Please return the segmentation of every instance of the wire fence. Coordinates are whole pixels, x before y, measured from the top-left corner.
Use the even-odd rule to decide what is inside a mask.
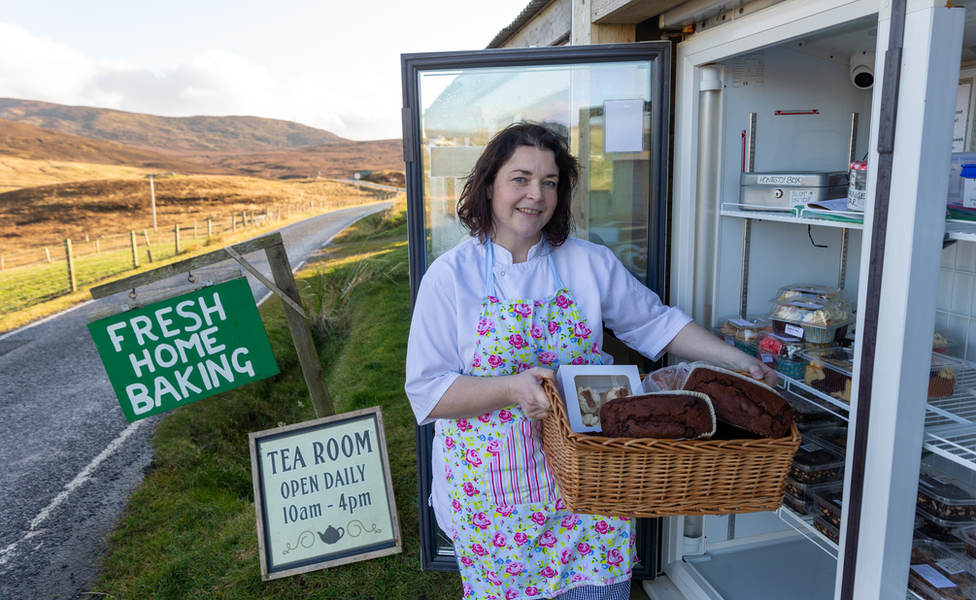
[[[104,235],[83,240],[65,240],[62,246],[42,247],[0,256],[0,317],[64,295],[145,265],[166,260],[210,244],[213,240],[286,221],[304,214],[309,216],[350,206],[394,198],[397,192],[373,191],[360,197],[331,200],[314,200],[298,203],[275,204],[258,211],[244,211],[218,218],[171,225],[167,229],[132,231],[122,234]]]

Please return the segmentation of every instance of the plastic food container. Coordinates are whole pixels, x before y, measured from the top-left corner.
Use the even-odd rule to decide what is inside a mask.
[[[842,456],[846,456],[848,430],[846,426],[834,426],[814,429],[804,433],[804,438],[814,441],[828,449]]]
[[[913,543],[912,547],[908,580],[908,587],[922,598],[928,600],[951,600],[969,597],[970,588],[976,585],[976,577],[965,559],[944,545],[932,540],[916,539]]]
[[[957,543],[961,540],[953,533],[957,530],[962,528],[976,525],[976,521],[961,522],[959,521],[951,521],[937,517],[918,507],[916,513],[923,518],[923,525],[917,530],[922,534],[930,538],[946,543]]]
[[[823,345],[804,342],[800,338],[770,331],[760,333],[757,350],[759,358],[764,362],[771,364],[775,363],[776,370],[788,377],[799,380],[803,378],[807,361],[800,356],[800,351],[804,349],[824,347]]]
[[[782,389],[781,394],[790,404],[794,412],[794,421],[801,432],[821,427],[842,425],[843,421],[838,417],[820,407],[817,402],[809,398],[804,398]]]
[[[854,350],[849,348],[834,347],[805,349],[800,351],[800,356],[809,363],[805,368],[803,381],[814,389],[845,402],[850,402],[852,383],[852,377]]]
[[[841,478],[844,466],[844,457],[826,448],[815,441],[804,438],[795,454],[789,475],[795,482],[807,485],[835,481]]]
[[[976,526],[965,526],[954,531],[954,535],[963,542],[965,552],[969,557],[976,558]]]
[[[809,515],[813,510],[813,506],[812,502],[808,500],[806,501],[798,499],[788,493],[784,495],[783,505],[798,515]]]
[[[956,372],[965,367],[965,363],[957,359],[937,353],[933,352],[932,357],[929,375],[928,397],[933,398],[947,397],[953,394],[955,388],[956,376]]]
[[[771,323],[766,316],[752,315],[744,319],[736,317],[724,317],[719,319],[712,332],[727,343],[734,346],[752,356],[757,356],[757,345],[760,334],[770,328]]]
[[[939,328],[936,328],[933,336],[933,352],[944,355],[947,353],[950,347],[958,346],[958,342],[952,339],[947,330]]]
[[[947,207],[950,217],[971,220],[976,220],[976,181],[974,177],[972,165],[976,165],[976,152],[951,153],[950,163]]]
[[[839,287],[816,284],[796,283],[789,285],[780,287],[776,296],[769,301],[774,302],[811,301],[820,300],[843,301],[848,301],[848,294],[846,290]]]
[[[776,302],[770,314],[774,333],[800,338],[807,342],[825,344],[846,336],[848,327],[854,321],[850,305],[846,301],[834,300],[801,299]]]
[[[815,513],[815,503],[813,494],[819,488],[836,483],[832,482],[828,484],[803,484],[796,481],[788,476],[786,480],[785,491],[786,495],[792,497],[796,502],[810,503],[810,513]]]
[[[976,487],[955,478],[935,467],[923,462],[920,469],[917,503],[918,508],[929,514],[944,520],[957,522],[964,521],[976,521]]]
[[[809,493],[813,496],[814,503],[816,508],[814,514],[829,523],[835,528],[839,528],[841,520],[841,513],[843,505],[843,481],[831,484],[820,486]]]
[[[814,527],[829,539],[837,545],[839,542],[839,529],[835,527],[815,513],[813,520]]]

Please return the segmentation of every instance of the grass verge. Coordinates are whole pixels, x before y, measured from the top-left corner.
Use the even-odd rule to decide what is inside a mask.
[[[392,478],[403,541],[403,553],[264,583],[261,579],[247,433],[315,418],[279,301],[269,301],[260,310],[281,370],[280,375],[177,409],[158,424],[153,439],[155,458],[152,470],[133,496],[113,535],[98,578],[89,591],[90,596],[124,599],[198,599],[231,598],[238,600],[294,598],[351,599],[451,599],[462,596],[458,575],[419,571],[419,536],[413,415],[402,389],[409,316],[409,292],[405,228],[402,211],[369,216],[335,240],[327,257],[296,275],[308,307],[316,303],[315,295],[346,293],[345,301],[324,304],[343,325],[318,329],[319,354],[337,413],[380,405],[383,409]]]

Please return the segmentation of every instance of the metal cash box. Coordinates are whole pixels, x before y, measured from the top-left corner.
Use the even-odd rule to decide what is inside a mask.
[[[739,203],[742,210],[790,211],[795,205],[803,205],[827,200],[847,197],[849,176],[848,172],[749,172],[740,174],[740,192]]]

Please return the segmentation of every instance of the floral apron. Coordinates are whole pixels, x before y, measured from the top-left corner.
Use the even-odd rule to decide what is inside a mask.
[[[440,444],[446,461],[445,473],[452,506],[452,534],[466,599],[550,598],[580,585],[609,585],[630,579],[634,537],[628,520],[570,513],[560,497],[541,445],[541,422],[528,419],[517,404],[470,419],[437,420],[435,444]],[[471,375],[481,376],[512,375],[538,365],[556,370],[559,364],[602,364],[592,333],[568,289],[564,286],[547,251],[556,293],[546,299],[501,301],[494,294],[493,247],[490,241],[486,245],[486,296],[482,303]]]

